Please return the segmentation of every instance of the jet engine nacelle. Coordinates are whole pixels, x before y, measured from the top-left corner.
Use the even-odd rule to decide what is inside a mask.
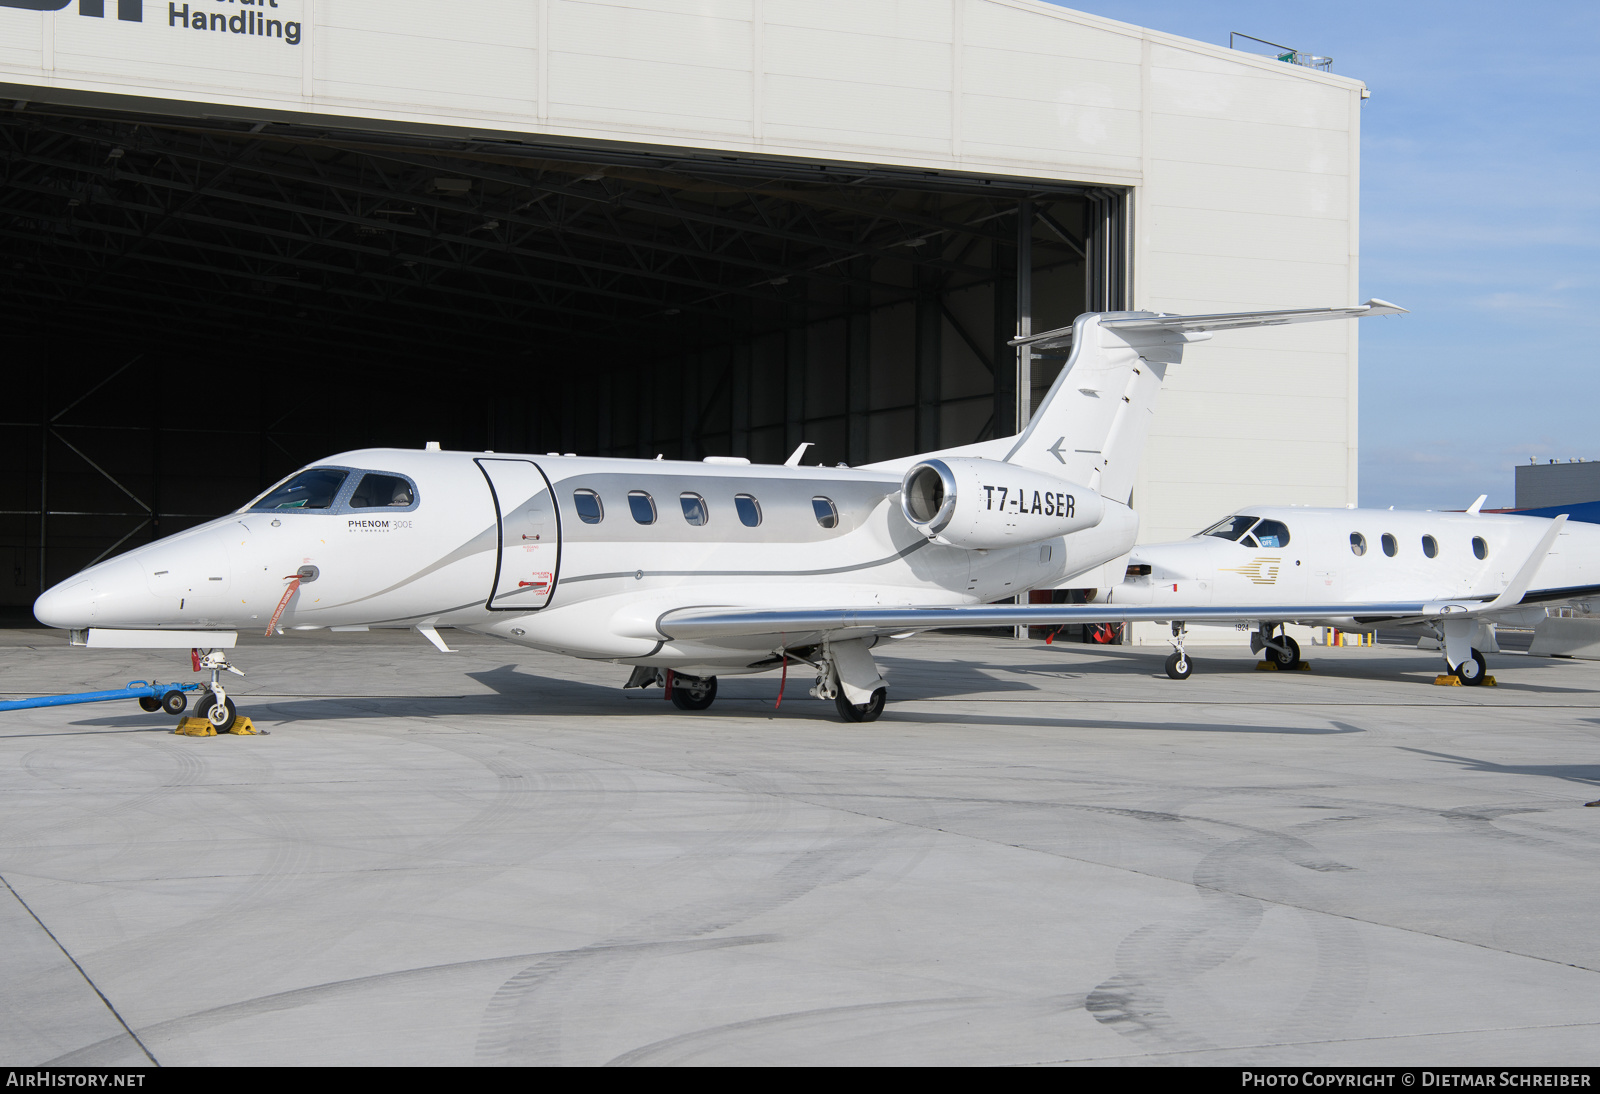
[[[977,550],[1013,547],[1049,539],[1099,525],[1106,506],[1100,495],[1085,487],[1049,475],[994,460],[956,457],[923,460],[909,469],[903,478],[901,504],[907,520],[935,543]]]

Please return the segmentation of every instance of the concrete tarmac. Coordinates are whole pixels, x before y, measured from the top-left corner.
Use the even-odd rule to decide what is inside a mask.
[[[893,687],[881,721],[846,726],[795,672],[777,710],[778,677],[728,678],[710,711],[678,712],[657,691],[621,691],[627,668],[563,659],[446,631],[460,652],[443,656],[414,634],[291,636],[242,644],[230,688],[267,736],[188,739],[129,702],[0,714],[0,1048],[0,1064],[417,1064],[1594,1064],[1600,1061],[1600,807],[1600,664],[1504,654],[1490,659],[1498,688],[1432,687],[1440,655],[1398,648],[1307,650],[1311,672],[1258,672],[1246,651],[1198,648],[1194,678],[1167,680],[1160,651],[928,636],[879,650]],[[69,649],[58,633],[0,631],[0,691],[9,697],[114,687],[134,678],[193,679],[184,654]]]

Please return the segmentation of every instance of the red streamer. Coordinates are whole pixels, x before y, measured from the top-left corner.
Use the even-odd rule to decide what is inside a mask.
[[[265,633],[267,637],[271,637],[274,633],[281,617],[290,599],[299,587],[301,579],[298,574],[286,580],[290,582],[272,616]]]

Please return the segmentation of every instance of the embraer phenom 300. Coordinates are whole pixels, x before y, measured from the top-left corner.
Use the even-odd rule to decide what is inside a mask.
[[[88,646],[197,648],[212,679],[200,705],[219,729],[235,716],[220,677],[239,629],[413,627],[440,646],[437,626],[470,630],[550,651],[633,666],[628,686],[662,684],[680,708],[701,709],[713,702],[718,675],[774,670],[798,661],[816,669],[815,696],[833,700],[845,720],[872,720],[882,711],[887,689],[869,650],[884,638],[937,628],[1170,618],[1159,608],[1115,605],[997,606],[990,602],[1085,575],[1102,588],[1119,578],[1139,525],[1128,499],[1162,381],[1187,344],[1211,338],[1211,331],[1398,313],[1404,310],[1377,300],[1355,307],[1186,316],[1133,312],[1084,314],[1069,327],[1017,341],[1042,349],[1072,346],[1069,360],[1023,434],[859,468],[760,466],[728,457],[691,462],[383,449],[347,452],[302,470],[232,514],[89,568],[42,594],[34,611],[45,624],[85,632]]]

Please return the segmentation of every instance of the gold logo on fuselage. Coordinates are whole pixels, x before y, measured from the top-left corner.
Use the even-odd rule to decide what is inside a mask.
[[[1257,585],[1275,585],[1281,562],[1281,557],[1259,556],[1244,566],[1235,568],[1219,568],[1219,572],[1231,572],[1241,574]]]

